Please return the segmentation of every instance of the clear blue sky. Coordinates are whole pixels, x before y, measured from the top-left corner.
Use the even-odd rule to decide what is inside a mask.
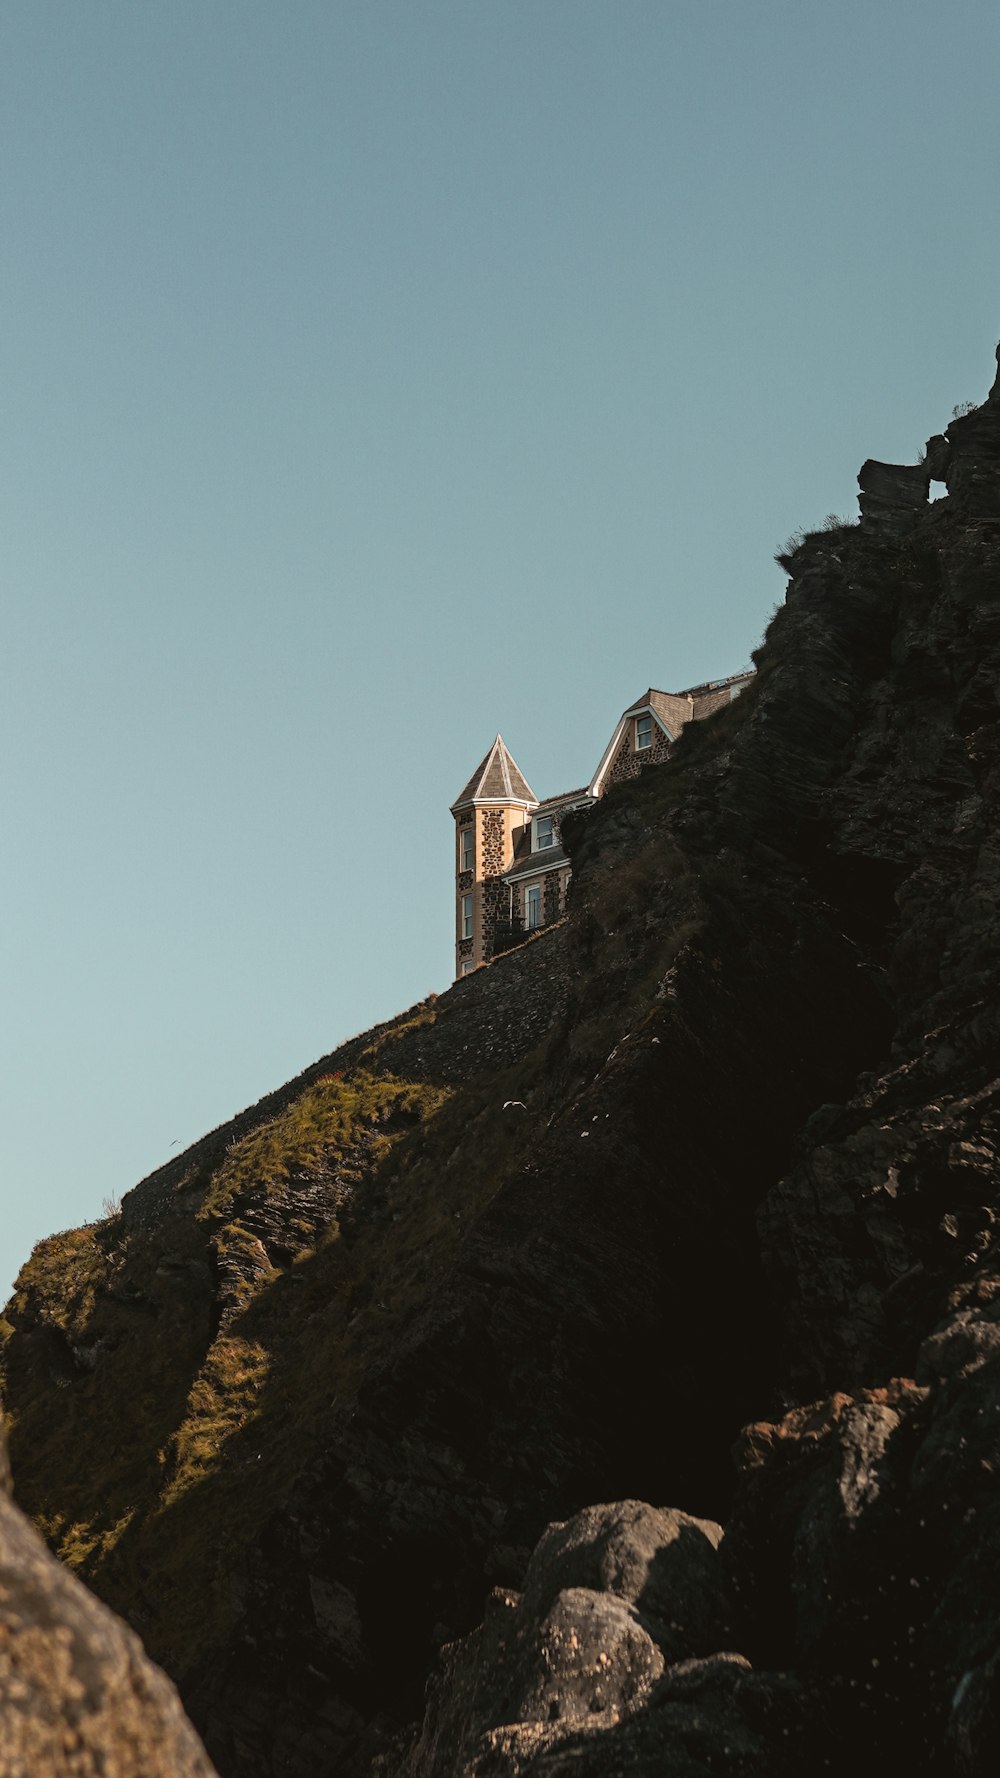
[[[672,689],[743,666],[784,586],[770,556],[793,529],[854,508],[855,472],[867,454],[909,461],[957,403],[986,393],[1000,329],[1000,11],[993,0],[848,0],[836,8],[765,0],[3,0],[0,10],[2,793],[1,1290],[36,1238],[87,1218],[172,1153],[349,1035],[449,982],[452,953],[450,802],[499,728],[540,795],[586,780],[623,706],[650,683]]]

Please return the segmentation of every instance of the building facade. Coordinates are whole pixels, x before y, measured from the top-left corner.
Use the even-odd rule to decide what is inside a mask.
[[[499,734],[450,809],[455,821],[456,977],[468,974],[510,944],[559,918],[565,908],[572,867],[562,845],[561,822],[568,812],[590,808],[610,786],[633,777],[648,766],[665,760],[685,723],[703,719],[731,702],[753,679],[753,669],[676,694],[649,689],[623,712],[589,785],[539,801]]]

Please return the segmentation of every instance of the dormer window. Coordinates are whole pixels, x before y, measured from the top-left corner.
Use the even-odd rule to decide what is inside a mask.
[[[653,738],[653,718],[651,714],[647,713],[637,717],[635,724],[635,748],[636,752],[651,748]]]
[[[473,870],[474,850],[474,835],[473,830],[470,826],[460,830],[460,871],[466,872]]]
[[[555,843],[554,824],[552,817],[536,817],[533,822],[532,845],[532,851],[541,851],[552,847]]]

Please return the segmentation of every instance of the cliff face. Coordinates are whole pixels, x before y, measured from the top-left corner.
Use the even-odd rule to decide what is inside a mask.
[[[839,1769],[870,1754],[929,1773],[983,1770],[997,1752],[1000,1510],[1000,1265],[993,1252],[997,1213],[1000,557],[1000,398],[996,395],[931,443],[924,470],[865,465],[861,525],[814,534],[787,558],[789,593],[769,631],[754,687],[720,716],[686,730],[671,760],[610,795],[571,832],[575,895],[566,922],[394,1023],[356,1040],[135,1189],[113,1221],[42,1244],[8,1306],[4,1369],[17,1493],[57,1549],[130,1620],[176,1679],[223,1775],[412,1774],[621,1772]],[[925,505],[929,474],[948,480],[948,498]],[[433,1675],[423,1729],[404,1733]]]

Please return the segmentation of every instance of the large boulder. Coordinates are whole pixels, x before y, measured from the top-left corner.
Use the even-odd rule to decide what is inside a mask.
[[[214,1772],[169,1680],[146,1656],[138,1639],[51,1555],[11,1499],[6,1455],[0,1440],[0,1771],[4,1778],[214,1778]]]
[[[667,1661],[713,1652],[724,1640],[727,1609],[720,1582],[718,1550],[723,1535],[720,1525],[673,1509],[658,1509],[644,1502],[629,1500],[587,1507],[566,1522],[550,1525],[539,1541],[526,1572],[522,1609],[536,1618],[542,1617],[566,1589],[581,1589],[608,1594],[634,1610],[649,1627]]]
[[[512,1778],[527,1772],[546,1778],[564,1772],[655,1777],[683,1758],[686,1773],[712,1772],[723,1758],[738,1759],[740,1771],[772,1775],[777,1769],[774,1741],[795,1759],[808,1712],[805,1688],[784,1676],[753,1673],[745,1657],[726,1648],[727,1606],[720,1579],[718,1524],[632,1500],[587,1508],[567,1522],[549,1526],[530,1560],[522,1593],[497,1588],[479,1630],[443,1651],[441,1672],[430,1684],[425,1722],[410,1746],[383,1757],[376,1767],[382,1778]]]

